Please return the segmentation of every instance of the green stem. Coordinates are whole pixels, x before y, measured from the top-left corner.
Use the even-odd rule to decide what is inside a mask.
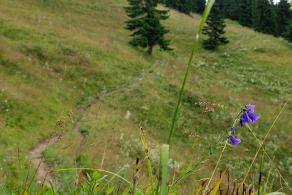
[[[228,138],[225,142],[225,144],[222,150],[219,158],[214,169],[210,179],[209,180],[203,192],[203,195],[205,195],[207,191],[214,176],[218,166],[220,162],[224,152],[228,143]]]
[[[243,184],[247,178],[252,166],[253,166],[254,163],[263,145],[266,140],[266,139],[270,132],[273,128],[275,125],[275,124],[279,117],[282,113],[287,104],[287,101],[283,106],[273,122],[271,126],[267,132],[263,140],[260,144],[259,148],[258,148],[254,157],[253,158],[252,162],[249,167],[247,171],[246,172],[245,176],[242,182]]]
[[[172,119],[170,131],[167,143],[168,144],[170,145],[175,125],[178,117],[178,113],[182,98],[183,92],[185,87],[189,72],[190,68],[193,58],[195,52],[197,48],[197,45],[199,42],[200,33],[202,32],[204,24],[205,24],[208,16],[214,3],[215,3],[215,0],[209,0],[206,6],[199,24],[198,29],[196,35],[196,39],[192,48],[191,54],[188,62],[184,76],[183,81],[179,94],[178,100],[173,117]]]
[[[107,173],[115,176],[131,186],[132,184],[132,183],[120,175],[113,172],[102,169],[86,168],[62,168],[60,169],[54,169],[50,171],[53,172],[60,172],[69,171],[84,170],[97,171]]]
[[[168,139],[167,144],[170,144],[174,129],[175,125],[178,115],[179,108],[181,103],[183,93],[188,76],[190,67],[192,62],[195,51],[197,47],[196,48],[198,42],[197,38],[193,46],[190,58],[189,59],[185,73],[183,81],[179,94],[178,100],[174,114],[172,120],[170,131]]]

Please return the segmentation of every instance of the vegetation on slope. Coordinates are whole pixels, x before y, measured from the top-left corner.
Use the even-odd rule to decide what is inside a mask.
[[[155,49],[151,58],[127,45],[129,33],[123,28],[126,17],[123,7],[127,5],[125,0],[114,1],[72,0],[74,1],[1,0],[0,13],[0,125],[1,185],[1,190],[17,191],[24,182],[28,172],[32,175],[27,158],[27,151],[40,141],[55,133],[66,133],[63,139],[47,151],[45,155],[51,166],[57,168],[81,166],[86,167],[103,167],[131,177],[134,158],[141,155],[143,151],[139,139],[139,126],[142,125],[146,130],[147,137],[153,149],[153,156],[157,155],[158,143],[165,142],[185,66],[194,36],[194,27],[198,22],[198,15],[186,16],[171,10],[170,19],[164,23],[170,30],[169,37],[172,41],[174,52],[162,53]],[[260,123],[254,127],[257,134],[261,139],[272,123],[282,104],[291,99],[292,46],[286,41],[258,33],[228,21],[226,31],[230,43],[216,52],[201,50],[195,56],[183,102],[171,152],[173,170],[179,174],[197,165],[200,170],[192,179],[208,177],[220,153],[227,130],[240,106],[249,103],[256,104],[262,118]],[[285,178],[291,183],[291,134],[291,105],[289,102],[267,141],[266,149]],[[228,168],[233,178],[242,178],[256,150],[257,144],[248,131],[243,130],[239,132],[243,144],[236,148],[228,148],[220,166],[223,169]],[[87,132],[81,148],[78,140],[83,139],[78,133],[70,131],[75,122],[80,116],[80,110],[97,97],[101,100],[91,107],[87,117],[82,119],[80,131]],[[63,172],[55,175],[69,191],[76,178],[76,172]],[[189,180],[181,184],[181,193],[188,193],[191,189],[184,187],[190,185]],[[274,189],[279,186],[279,180],[274,169],[271,170],[275,176]],[[270,162],[266,160],[265,173],[269,170]],[[58,121],[62,122],[63,126],[57,126]],[[248,181],[253,181],[252,174]],[[259,164],[253,169],[258,170]]]

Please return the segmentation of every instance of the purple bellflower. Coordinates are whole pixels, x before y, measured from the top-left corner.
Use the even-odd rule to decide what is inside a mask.
[[[235,133],[235,128],[233,127],[232,126],[231,131],[232,135],[236,134]]]
[[[229,141],[232,146],[236,146],[240,144],[241,142],[242,141],[238,138],[237,138],[233,135],[232,134],[229,138]]]
[[[256,115],[254,112],[255,105],[249,104],[245,106],[245,109],[243,109],[243,113],[242,113],[240,121],[240,125],[243,126],[247,124],[253,124],[257,122],[260,118],[260,116]]]
[[[236,146],[240,144],[241,140],[240,139],[235,137],[235,128],[233,127],[229,130],[231,130],[231,135],[229,137],[229,142],[232,146]]]

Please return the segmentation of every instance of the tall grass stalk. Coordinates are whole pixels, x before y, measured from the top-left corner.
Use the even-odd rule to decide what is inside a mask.
[[[140,131],[140,138],[142,142],[144,149],[147,159],[147,167],[150,180],[151,190],[152,194],[154,194],[154,184],[153,173],[152,164],[151,162],[149,150],[147,140],[144,133],[144,130],[141,126]]]
[[[214,3],[215,3],[215,0],[209,0],[206,6],[201,19],[199,25],[196,35],[196,38],[193,45],[190,57],[188,61],[188,62],[184,76],[181,88],[179,93],[178,100],[174,113],[171,123],[171,126],[167,143],[168,144],[170,145],[172,136],[173,136],[174,128],[178,117],[178,113],[181,103],[183,92],[185,88],[186,83],[189,73],[190,68],[192,63],[195,52],[197,50],[199,42],[200,35],[205,24],[208,16]]]
[[[128,180],[122,176],[116,173],[102,169],[88,168],[71,167],[72,168],[68,168],[54,169],[50,171],[53,173],[69,171],[79,171],[83,170],[84,172],[84,170],[91,171],[96,171],[106,173],[114,176],[118,178],[122,181],[123,181],[129,185],[130,186],[132,186],[132,183]]]
[[[219,157],[219,159],[218,159],[215,167],[209,180],[208,181],[208,182],[203,192],[203,195],[204,195],[206,194],[212,180],[214,176],[218,166],[220,162],[224,152],[228,144],[228,138],[225,142],[224,146]]]
[[[282,113],[287,104],[287,101],[282,107],[280,111],[276,117],[268,131],[265,136],[262,142],[261,142],[259,147],[257,151],[256,152],[255,156],[253,158],[252,162],[249,167],[242,182],[243,183],[245,183],[246,180],[251,169],[251,168],[253,165],[263,145],[266,139],[270,132],[273,128],[275,125],[275,124],[279,117]]]
[[[280,177],[284,182],[288,189],[291,191],[291,190],[288,183],[282,175],[278,168],[276,166],[273,160],[263,147],[261,148],[263,152],[268,158],[276,170]],[[251,127],[248,124],[247,127],[251,133],[255,138],[260,145],[262,143],[259,139],[255,134]]]

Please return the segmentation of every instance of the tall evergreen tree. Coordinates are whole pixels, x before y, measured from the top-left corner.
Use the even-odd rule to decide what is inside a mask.
[[[239,6],[238,0],[220,0],[222,5],[223,5],[223,13],[226,18],[229,18],[233,20],[238,20]]]
[[[292,42],[292,21],[287,27],[287,29],[285,33],[284,32],[284,37],[290,42]]]
[[[160,3],[164,3],[166,6],[177,10],[184,13],[189,14],[192,12],[202,13],[204,10],[206,1],[204,0],[159,0]]]
[[[276,6],[276,17],[277,31],[277,35],[282,36],[285,32],[289,24],[289,19],[291,15],[290,10],[290,5],[288,1],[289,0],[281,0]]]
[[[125,23],[127,24],[126,28],[134,32],[131,34],[132,38],[129,43],[134,46],[137,47],[147,48],[147,52],[150,56],[152,53],[154,45],[159,45],[161,50],[172,50],[169,46],[170,40],[165,39],[165,35],[169,31],[163,27],[160,22],[161,20],[165,20],[169,17],[168,15],[168,11],[162,10],[157,10],[157,0],[128,0],[129,6],[125,8],[127,15],[131,18]]]
[[[226,37],[224,37],[225,31],[225,26],[223,13],[221,8],[220,10],[220,6],[219,2],[215,2],[215,3],[212,9],[206,22],[207,25],[203,28],[203,34],[207,35],[207,39],[203,41],[203,44],[204,48],[211,50],[212,50],[218,47],[219,45],[228,43],[228,41]]]
[[[262,32],[264,33],[276,35],[276,29],[275,14],[273,6],[269,0],[255,0],[255,4],[253,10],[253,25],[256,31]]]
[[[238,3],[239,8],[238,11],[238,21],[241,25],[246,26],[252,26],[252,11],[253,1],[251,0],[239,0]]]
[[[200,13],[200,14],[203,13],[204,9],[205,9],[206,1],[204,0],[196,0],[195,3],[196,8],[195,12]]]

